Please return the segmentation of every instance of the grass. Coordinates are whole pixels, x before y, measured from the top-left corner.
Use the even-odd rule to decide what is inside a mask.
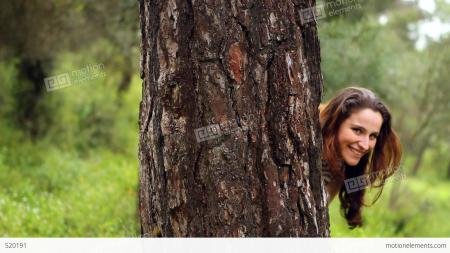
[[[63,153],[56,148],[44,148],[38,144],[33,146],[29,143],[24,143],[14,148],[3,148],[0,152],[0,183],[2,187],[0,194],[0,235],[6,237],[95,237],[99,236],[107,237],[138,235],[137,213],[137,162],[129,157],[113,153],[106,149],[99,149],[91,150],[88,156],[83,158],[74,153]],[[14,154],[25,158],[18,163]]]

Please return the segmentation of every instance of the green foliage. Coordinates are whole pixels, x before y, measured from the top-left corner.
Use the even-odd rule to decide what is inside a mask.
[[[93,147],[106,146],[115,151],[126,152],[131,155],[135,154],[138,128],[136,111],[139,106],[140,87],[138,78],[135,72],[133,83],[129,91],[124,94],[117,93],[117,81],[121,75],[111,69],[108,61],[100,62],[97,54],[107,53],[111,46],[106,43],[102,43],[88,49],[80,55],[66,54],[60,57],[58,66],[52,74],[71,73],[92,65],[104,65],[102,72],[105,76],[85,81],[65,88],[46,93],[44,100],[48,107],[53,108],[54,123],[48,131],[48,139],[62,148],[68,149],[75,146],[78,151],[86,151]],[[98,52],[101,47],[103,52]]]
[[[14,126],[10,117],[14,112],[15,101],[12,97],[17,73],[14,61],[0,61],[1,84],[4,91],[0,94],[0,129],[2,133],[0,140],[0,235],[11,237],[98,237],[139,236],[137,209],[138,166],[137,159],[138,110],[140,99],[140,81],[136,71],[129,89],[120,94],[117,91],[117,81],[121,74],[110,70],[107,62],[98,62],[97,54],[104,54],[111,46],[106,42],[86,49],[83,53],[74,55],[69,53],[60,56],[52,75],[71,72],[90,64],[104,64],[105,77],[91,80],[43,94],[41,103],[51,109],[52,124],[48,126],[46,135],[32,141],[26,132]]]
[[[92,150],[88,157],[81,158],[75,152],[65,152],[56,148],[50,148],[44,143],[31,143],[24,141],[20,145],[5,147],[0,151],[0,183],[2,187],[0,194],[0,229],[2,237],[67,237],[114,236],[126,236],[137,235],[137,221],[136,217],[137,203],[137,162],[127,156],[115,154],[103,148]]]
[[[363,227],[352,230],[348,228],[345,220],[340,213],[339,200],[335,198],[330,207],[330,215],[331,237],[447,237],[450,233],[450,224],[444,222],[447,218],[450,207],[450,194],[449,190],[450,185],[450,181],[434,180],[427,180],[406,177],[406,179],[400,181],[396,180],[390,180],[386,185],[381,198],[372,206],[363,208],[363,213],[364,223]],[[368,200],[372,200],[373,194],[369,194]],[[398,188],[397,193],[393,193],[394,188]]]

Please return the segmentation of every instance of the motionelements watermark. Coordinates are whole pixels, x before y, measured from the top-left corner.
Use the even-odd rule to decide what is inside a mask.
[[[386,243],[386,248],[404,249],[409,248],[413,249],[434,248],[447,248],[447,244],[445,243],[438,244],[428,243],[413,243],[409,242],[411,243]]]
[[[211,124],[207,126],[195,129],[194,131],[198,143],[209,140],[218,138],[224,135],[229,135],[236,132],[241,130],[245,131],[252,128],[253,126],[252,122],[254,122],[254,116],[250,114],[245,114],[239,118],[239,123],[234,119],[215,124]]]
[[[380,172],[372,172],[374,173],[365,174],[361,175],[361,176],[349,178],[344,180],[344,182],[347,193],[350,193],[362,190],[369,187],[371,184],[372,180],[374,180]],[[395,180],[398,181],[402,180],[407,177],[406,176],[403,170],[399,170],[393,175]],[[386,182],[382,182],[383,184]]]
[[[68,87],[74,85],[80,84],[87,81],[105,77],[106,75],[104,68],[104,63],[98,64],[89,64],[84,67],[80,69],[45,78],[44,81],[46,88],[48,92]]]
[[[328,2],[324,4],[320,4],[313,7],[303,9],[299,10],[301,22],[302,25],[310,22],[319,20],[324,18],[328,16],[330,17],[344,14],[356,9],[361,9],[362,7],[358,0],[336,0],[338,1]]]

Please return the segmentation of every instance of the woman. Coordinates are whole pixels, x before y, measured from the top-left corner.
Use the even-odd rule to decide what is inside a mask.
[[[397,135],[391,126],[391,115],[387,107],[369,89],[354,87],[350,87],[340,91],[337,95],[325,104],[320,106],[320,120],[323,138],[323,172],[324,180],[328,194],[328,202],[329,204],[338,192],[343,214],[351,228],[362,226],[361,210],[364,203],[365,188],[369,185],[381,189],[372,204],[378,199],[382,191],[384,181],[393,174],[398,167],[401,159],[401,145]]]

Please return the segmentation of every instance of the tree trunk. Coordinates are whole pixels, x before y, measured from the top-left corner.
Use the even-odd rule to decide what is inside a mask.
[[[28,132],[33,139],[43,134],[46,130],[47,124],[51,121],[51,117],[39,103],[45,93],[44,78],[48,76],[45,70],[43,62],[47,62],[47,66],[50,64],[50,60],[46,61],[37,59],[31,59],[23,56],[18,67],[18,75],[19,83],[17,87],[15,87],[14,96],[17,104],[16,107],[16,112],[15,116],[17,125]]]
[[[430,138],[428,138],[424,140],[423,141],[420,145],[420,147],[417,153],[415,162],[414,163],[411,173],[411,176],[415,176],[417,175],[422,163],[423,157],[428,146]]]
[[[299,11],[315,4],[308,1],[266,0],[219,0],[213,1],[141,0],[141,76],[143,80],[143,92],[140,110],[140,141],[139,148],[141,233],[147,236],[329,236],[329,224],[321,173],[321,162],[320,158],[322,141],[318,113],[322,92],[322,79],[320,69],[320,49],[315,21],[301,25]]]

